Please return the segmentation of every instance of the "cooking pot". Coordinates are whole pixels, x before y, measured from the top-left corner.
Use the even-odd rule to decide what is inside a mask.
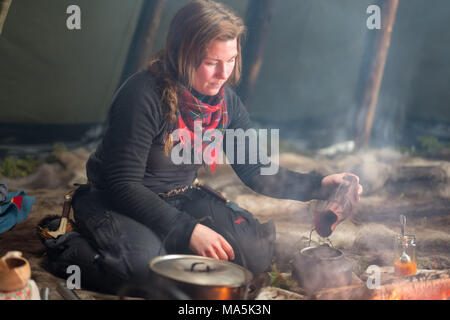
[[[321,289],[345,286],[350,285],[352,281],[352,263],[345,258],[343,253],[339,250],[331,247],[327,244],[302,249],[294,258],[292,276],[305,291],[310,295]]]
[[[152,273],[153,283],[157,290],[162,288],[166,290],[169,288],[175,289],[178,293],[177,298],[182,299],[207,300],[246,300],[249,286],[253,278],[252,273],[246,269],[238,265],[229,262],[206,257],[191,255],[167,255],[157,257],[151,260],[149,266]]]

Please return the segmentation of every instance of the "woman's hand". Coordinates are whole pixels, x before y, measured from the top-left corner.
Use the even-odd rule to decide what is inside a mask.
[[[354,174],[350,173],[347,173],[343,172],[345,173],[333,174],[329,175],[323,178],[321,183],[322,187],[322,188],[327,196],[338,186],[341,184],[345,185],[349,185],[351,183],[343,178],[347,175],[349,175],[355,177],[358,183],[358,201],[360,200],[360,196],[363,192],[363,188],[359,183],[359,177]]]
[[[191,236],[190,243],[190,249],[199,255],[214,258],[220,260],[234,260],[234,253],[233,249],[229,243],[222,236],[211,229],[201,224],[197,224],[194,229]]]

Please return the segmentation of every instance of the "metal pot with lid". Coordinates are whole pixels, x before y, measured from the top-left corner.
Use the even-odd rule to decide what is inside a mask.
[[[301,250],[295,257],[293,263],[293,269],[292,274],[294,279],[298,282],[300,286],[304,288],[308,294],[312,294],[321,289],[326,288],[330,288],[350,285],[352,281],[352,263],[346,259],[344,255],[340,250],[333,248],[326,244],[318,246],[308,247]]]
[[[206,257],[191,255],[168,255],[156,257],[152,260],[149,266],[156,281],[159,287],[174,287],[184,293],[186,299],[205,300],[246,300],[249,286],[253,278],[252,273],[246,269],[238,265],[229,262]]]

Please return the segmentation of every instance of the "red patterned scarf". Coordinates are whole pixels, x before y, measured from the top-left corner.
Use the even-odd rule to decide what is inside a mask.
[[[223,87],[216,96],[211,97],[206,103],[198,100],[188,89],[182,89],[181,95],[177,125],[178,129],[188,129],[191,139],[190,144],[193,151],[194,149],[194,142],[196,138],[201,140],[202,144],[202,154],[193,154],[198,159],[202,159],[203,166],[209,166],[212,172],[218,164],[219,158],[219,150],[222,146],[223,135],[228,124],[228,116],[226,102],[224,96],[225,89]],[[219,130],[222,134],[219,141],[205,139],[204,135],[207,130],[212,130],[214,129]],[[202,126],[201,131],[201,137],[196,137],[194,127],[195,121],[201,121]],[[211,143],[215,143],[211,152],[204,152]],[[180,139],[180,143],[186,146],[186,142]]]

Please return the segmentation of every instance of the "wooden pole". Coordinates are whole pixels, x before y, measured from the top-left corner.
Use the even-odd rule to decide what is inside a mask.
[[[133,40],[129,50],[127,62],[122,78],[122,82],[132,74],[138,71],[145,69],[152,54],[152,47],[155,36],[159,28],[163,11],[167,0],[146,0],[143,5],[142,12],[138,22]]]
[[[238,89],[238,94],[245,105],[248,105],[255,83],[260,71],[263,61],[264,45],[270,23],[272,16],[275,0],[250,0],[247,7],[245,20],[248,30],[248,37],[243,49],[243,69],[241,83]]]
[[[12,2],[12,0],[0,0],[0,35],[1,35],[6,18],[11,4]]]
[[[160,25],[162,13],[165,6],[167,0],[157,0],[153,1],[152,12],[152,17],[148,20],[149,24],[146,29],[149,31],[145,35],[144,41],[142,42],[140,47],[143,51],[139,54],[138,63],[138,70],[145,68],[151,55],[153,42],[157,31]]]
[[[360,102],[361,107],[357,121],[356,144],[356,149],[366,148],[369,145],[370,135],[382,80],[390,44],[391,36],[398,6],[399,0],[384,0],[382,5],[381,12],[382,26],[381,30],[373,31],[377,33],[373,46],[372,56],[362,98]]]

